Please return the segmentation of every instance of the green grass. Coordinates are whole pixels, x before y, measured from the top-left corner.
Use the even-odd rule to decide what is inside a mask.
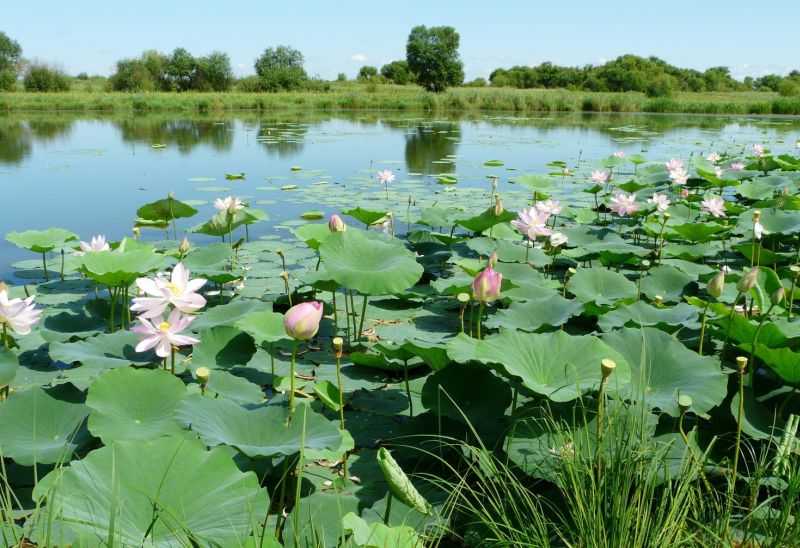
[[[201,112],[231,110],[276,110],[299,109],[354,110],[370,109],[449,112],[453,111],[566,112],[644,112],[710,114],[800,114],[800,97],[786,98],[769,92],[680,93],[668,98],[649,98],[641,93],[602,93],[556,90],[522,90],[507,88],[455,88],[440,94],[428,93],[418,86],[368,85],[352,83],[333,83],[329,91],[304,91],[269,93],[245,93],[236,91],[221,93],[168,93],[164,92],[136,93],[106,92],[96,81],[75,82],[73,91],[62,93],[36,93],[12,92],[0,94],[0,111],[138,111]]]

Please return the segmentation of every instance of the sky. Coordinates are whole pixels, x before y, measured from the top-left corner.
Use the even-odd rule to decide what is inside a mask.
[[[489,75],[494,68],[537,64],[546,61],[569,66],[597,65],[626,53],[659,57],[674,65],[702,70],[714,66],[728,66],[736,79],[800,69],[800,35],[795,28],[800,16],[799,0],[764,0],[756,3],[739,0],[602,1],[568,0],[481,0],[333,1],[139,0],[134,2],[74,0],[36,0],[29,2],[1,0],[0,29],[22,46],[24,58],[56,64],[70,73],[112,74],[117,60],[136,56],[151,48],[166,53],[182,46],[198,57],[217,50],[228,54],[237,77],[254,73],[253,62],[266,48],[286,44],[303,52],[308,74],[333,80],[341,71],[352,79],[363,65],[379,66],[405,57],[405,44],[413,26],[453,26],[460,35],[460,53],[468,80]]]

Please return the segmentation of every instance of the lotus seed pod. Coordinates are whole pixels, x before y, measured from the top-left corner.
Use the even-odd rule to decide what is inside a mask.
[[[655,295],[654,300],[654,304],[657,306],[661,306],[663,302],[663,296],[659,295]]]
[[[643,269],[647,269],[649,268],[651,264],[649,260],[645,259],[641,261],[641,265]]]
[[[748,358],[743,356],[740,356],[736,358],[737,369],[740,373],[744,371],[745,371],[748,362]]]
[[[499,195],[495,195],[494,215],[499,216],[503,214],[505,210],[501,199]]]
[[[663,219],[664,217],[665,221],[670,219],[671,215],[669,212],[664,212],[663,215]]]
[[[707,291],[714,299],[719,298],[722,293],[724,289],[724,285],[725,281],[724,276],[724,272],[720,271],[708,282],[707,287]]]
[[[789,267],[789,269],[792,273],[792,277],[796,279],[800,273],[800,266],[794,265],[793,265]]]
[[[179,249],[180,253],[184,255],[189,251],[190,247],[190,243],[187,236],[184,236],[179,246]]]
[[[493,251],[489,257],[488,262],[488,266],[493,269],[496,265],[498,261],[498,256],[496,251]]]
[[[341,358],[343,350],[343,339],[340,337],[335,337],[332,341],[333,350],[336,358]]]
[[[470,300],[470,296],[469,294],[465,292],[460,292],[457,296],[458,301],[463,304],[467,304]]]
[[[567,271],[570,276],[575,275],[577,271],[576,270],[575,268],[571,267],[569,267]]]
[[[759,222],[761,215],[761,211],[759,210],[755,210],[753,213],[752,219],[754,223]]]
[[[693,403],[692,397],[686,394],[683,394],[678,397],[678,406],[681,413],[687,412],[691,407]]]
[[[740,293],[745,293],[749,291],[756,283],[759,270],[759,267],[753,268],[738,281],[737,286],[737,291]]]
[[[209,381],[211,373],[210,369],[206,367],[198,367],[195,371],[195,375],[199,383],[203,385],[207,384]]]
[[[601,372],[603,380],[607,379],[614,371],[617,366],[616,362],[610,359],[601,359]]]
[[[782,286],[774,292],[771,296],[771,303],[774,305],[780,305],[785,299],[785,288]]]

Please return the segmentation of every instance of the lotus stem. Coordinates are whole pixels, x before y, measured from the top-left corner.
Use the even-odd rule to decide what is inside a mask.
[[[532,243],[530,239],[526,242],[523,238],[523,243],[525,246],[525,263],[528,264],[529,259],[529,250],[532,245]]]
[[[115,318],[114,318],[116,299],[115,288],[109,287],[110,307],[110,331],[112,334],[115,330]]]
[[[46,259],[46,255],[43,251],[42,256],[42,260],[44,273],[44,277],[45,281],[49,281],[48,270],[47,271]]]
[[[334,317],[334,337],[338,336],[338,313],[336,299],[336,288],[332,292],[333,315]]]
[[[9,348],[7,326],[5,322],[4,321],[2,325],[3,327],[2,331],[3,345],[6,350],[7,349]]]
[[[297,341],[293,339],[292,346],[291,360],[290,377],[290,385],[289,406],[290,412],[293,412],[295,407],[294,408],[295,384],[295,370],[297,347]]]
[[[392,501],[392,495],[391,490],[388,495],[386,507],[383,520],[385,525],[388,527]]]
[[[281,523],[282,523],[286,486],[286,482],[288,475],[288,456],[285,456],[283,460],[283,471],[280,486],[280,492],[278,502],[278,512],[276,521],[275,532],[276,540],[280,540]],[[265,524],[266,522],[266,516],[265,518]],[[267,516],[268,518],[268,511]]]
[[[722,348],[722,354],[724,355],[728,345],[731,325],[732,321],[732,317],[735,311],[736,304],[741,296],[743,292],[738,292],[736,297],[731,307],[726,328],[726,332],[725,337]],[[722,367],[722,361],[721,363],[721,369]]]
[[[460,324],[460,331],[461,333],[465,333],[464,321],[464,315],[467,304],[465,303],[461,303],[460,308],[459,316]]]
[[[361,337],[363,333],[364,322],[365,318],[367,304],[368,296],[364,293],[362,304],[361,315],[359,325],[359,329],[357,335],[357,340],[360,342]]]
[[[232,222],[233,218],[229,213],[228,215],[228,225],[229,241],[230,245],[233,250],[232,226]]]
[[[744,372],[748,362],[747,358],[741,356],[736,358],[737,366],[737,371],[739,379],[739,396],[737,422],[737,432],[734,459],[731,482],[731,496],[735,496],[735,488],[737,477],[738,465],[741,441],[742,423],[744,408]]]
[[[792,277],[792,281],[791,290],[789,296],[789,301],[787,309],[787,313],[788,319],[791,319],[793,310],[794,293],[798,276],[798,272],[794,272],[794,269],[798,269],[800,273],[800,269],[794,265],[789,269],[793,270]]]
[[[299,506],[301,494],[303,468],[304,466],[304,451],[306,432],[306,420],[307,406],[304,406],[303,426],[301,436],[300,451],[296,475],[296,480],[294,504],[293,526],[295,535],[295,542],[296,546],[300,546],[297,540],[299,533],[298,527],[299,517]]]
[[[353,326],[352,324],[353,332],[353,340],[357,343],[360,339],[360,335],[357,331],[357,317],[356,308],[354,302],[354,294],[353,289],[349,290],[350,304],[350,309],[352,318]]]
[[[63,249],[61,249],[61,262],[60,277],[61,281],[64,281],[65,258],[65,253]]]
[[[336,370],[339,395],[339,406],[340,428],[341,430],[345,430],[344,408],[343,403],[343,387],[341,375],[341,365],[340,365],[342,354],[342,343],[341,339],[334,339],[334,345],[336,361]],[[345,452],[343,456],[343,471],[345,479],[347,478],[347,452]]]
[[[413,402],[411,396],[409,380],[408,373],[408,361],[404,359],[404,380],[409,407],[409,417],[413,417]]]
[[[274,387],[275,379],[275,368],[274,347],[274,343],[270,342],[269,346],[269,350],[271,366],[271,369],[272,381]]]
[[[775,305],[771,304],[766,313],[759,316],[759,322],[753,338],[750,353],[750,362],[749,383],[752,388],[754,382],[756,369],[755,354],[758,337],[765,320],[769,316]],[[738,364],[738,357],[737,359],[737,366]],[[745,366],[747,362],[745,359]]]
[[[704,337],[706,322],[707,311],[710,305],[710,299],[706,304],[703,311],[701,318],[701,326],[698,353],[701,357],[703,355],[703,351]]]
[[[348,347],[352,346],[351,332],[350,327],[350,319],[348,302],[346,290],[343,290],[344,301],[345,309],[344,308],[346,322],[345,323],[346,336],[348,343]]]
[[[175,367],[176,351],[176,347],[172,345],[171,349],[170,370],[170,371],[174,376],[175,372]]]
[[[507,438],[505,450],[507,458],[510,454],[510,448],[511,442],[514,436],[516,428],[516,421],[514,417],[516,411],[518,398],[519,384],[515,381],[513,385],[512,406],[510,416],[512,425],[511,426],[511,430]]]
[[[479,306],[477,322],[477,339],[480,340],[481,338],[481,330],[482,318],[485,304],[484,302],[480,302]]]
[[[177,240],[176,223],[173,210],[173,199],[172,192],[170,192],[168,197],[169,199],[169,208],[171,221],[173,228],[173,238]]]
[[[412,197],[410,194],[408,198],[407,211],[407,229],[406,233],[409,234],[410,232],[410,209],[412,202]]]

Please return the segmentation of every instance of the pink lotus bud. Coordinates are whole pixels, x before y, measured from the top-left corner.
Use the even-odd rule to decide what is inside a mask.
[[[472,284],[473,297],[479,302],[490,303],[496,300],[499,296],[501,288],[502,278],[502,274],[495,272],[490,266],[476,276]]]
[[[307,340],[313,337],[318,331],[323,312],[323,303],[316,301],[312,301],[298,304],[294,306],[287,311],[284,317],[284,325],[287,334],[297,340]]]
[[[689,195],[689,193],[688,189],[683,189],[680,191],[680,195],[682,199],[687,199]]]
[[[336,214],[332,214],[329,219],[328,226],[331,232],[342,232],[346,231],[347,227],[341,217]]]

